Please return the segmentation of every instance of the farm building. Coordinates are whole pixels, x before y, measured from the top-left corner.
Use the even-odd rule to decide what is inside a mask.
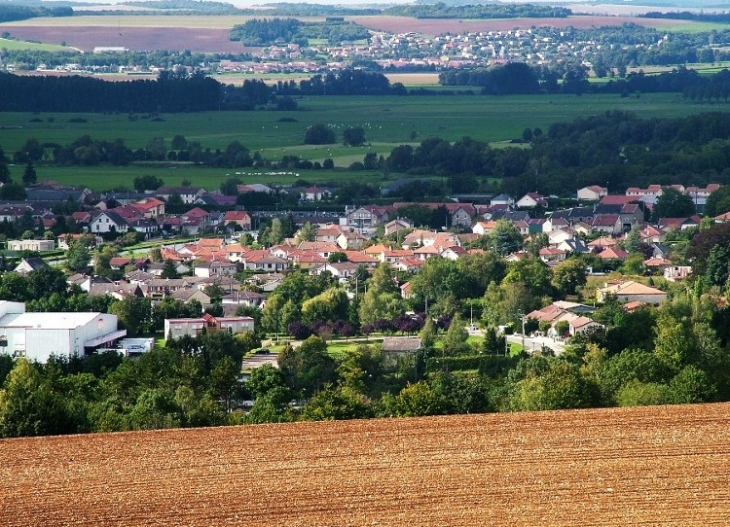
[[[209,331],[226,330],[234,333],[239,333],[254,330],[254,319],[250,317],[214,317],[208,313],[199,318],[177,319],[165,319],[164,328],[165,339],[177,339],[186,336],[196,337],[204,331]]]
[[[112,347],[112,343],[126,335],[126,330],[117,330],[117,316],[95,312],[80,312],[76,313],[56,312],[26,313],[24,303],[0,301],[0,352],[40,362],[46,362],[52,354],[61,357],[82,356],[96,349]]]

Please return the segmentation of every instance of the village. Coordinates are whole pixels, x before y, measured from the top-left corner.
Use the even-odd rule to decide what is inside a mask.
[[[23,239],[5,241],[7,250],[23,257],[12,270],[23,275],[48,265],[42,256],[49,251],[68,251],[74,243],[85,243],[100,249],[109,240],[135,232],[137,239],[152,243],[147,250],[114,253],[105,264],[112,273],[99,277],[89,265],[68,276],[68,283],[93,296],[107,296],[119,301],[131,297],[148,298],[153,306],[167,297],[186,303],[197,301],[203,310],[217,303],[219,320],[198,318],[165,321],[164,339],[199,335],[202,328],[212,324],[239,332],[253,329],[253,318],[240,315],[248,309],[264,309],[268,298],[294,269],[314,276],[327,275],[344,287],[351,298],[359,292],[358,280],[365,281],[380,264],[390,267],[404,302],[411,298],[411,281],[432,257],[453,261],[494,249],[489,237],[506,228],[519,237],[512,248],[498,252],[506,263],[535,259],[551,269],[578,255],[591,255],[595,268],[581,264],[587,276],[629,268],[639,275],[662,278],[670,283],[688,278],[693,269],[683,256],[676,257],[666,239],[689,229],[697,229],[705,222],[728,222],[728,214],[703,220],[699,215],[647,219],[656,202],[668,191],[690,197],[697,211],[702,211],[710,194],[721,186],[713,184],[704,188],[652,185],[644,189],[631,187],[623,194],[614,196],[598,185],[578,189],[573,207],[550,211],[547,198],[535,192],[516,198],[501,193],[482,203],[449,202],[348,206],[341,214],[306,212],[288,215],[296,229],[292,236],[269,243],[255,227],[259,220],[280,222],[288,213],[254,213],[232,208],[236,198],[196,187],[162,187],[151,193],[95,195],[86,189],[66,188],[48,181],[28,189],[28,202],[0,205],[0,218],[7,223],[31,219],[39,229],[48,229],[42,239],[34,239],[27,230]],[[620,300],[628,311],[664,302],[667,291],[632,280],[607,280],[592,298],[582,298],[580,302],[560,300],[522,316],[539,324],[535,335],[560,341],[600,327],[589,314],[610,295]],[[440,231],[420,227],[406,216],[412,207],[445,212],[448,220]],[[337,189],[309,187],[299,189],[301,201],[315,207],[333,198]],[[53,200],[78,200],[81,209],[62,219],[51,211]],[[116,326],[86,349],[113,347],[120,336]],[[46,349],[33,351],[22,339],[13,353],[43,360],[49,356]],[[171,198],[191,208],[181,214],[168,214],[164,207]],[[258,185],[239,185],[239,192],[276,192],[274,188]],[[74,226],[76,233],[50,234],[58,221]],[[1,318],[0,333],[8,334]],[[471,322],[470,329],[478,332],[477,325]]]

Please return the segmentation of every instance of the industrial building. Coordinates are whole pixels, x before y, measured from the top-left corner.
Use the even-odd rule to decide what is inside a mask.
[[[119,339],[126,335],[126,330],[118,330],[117,316],[96,312],[49,312],[25,313],[25,303],[0,301],[0,352],[17,357],[24,357],[32,361],[45,362],[53,355],[66,358],[81,357],[99,348],[110,348]]]

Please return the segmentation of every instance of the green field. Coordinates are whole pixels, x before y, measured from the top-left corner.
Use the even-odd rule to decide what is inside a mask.
[[[669,24],[662,24],[652,25],[650,21],[652,19],[645,19],[647,20],[646,24],[641,24],[647,27],[653,27],[659,31],[673,33],[707,33],[715,31],[720,32],[727,30],[730,26],[727,24],[712,22],[688,21],[674,21],[677,23]]]
[[[546,132],[551,123],[598,114],[617,109],[634,112],[641,118],[675,117],[730,108],[727,104],[696,104],[685,101],[679,94],[643,94],[639,97],[622,98],[617,95],[594,95],[506,96],[306,97],[299,100],[300,112],[212,112],[162,115],[164,121],[154,122],[141,116],[132,121],[126,114],[50,114],[0,113],[0,146],[10,158],[29,137],[44,143],[69,144],[83,135],[96,139],[112,140],[122,137],[129,148],[143,148],[152,137],[163,137],[168,145],[176,134],[183,134],[188,141],[199,141],[203,148],[224,149],[233,141],[239,141],[252,151],[259,150],[266,159],[277,160],[286,154],[321,162],[331,156],[337,167],[346,167],[369,152],[386,155],[397,145],[407,143],[415,145],[427,137],[438,136],[454,141],[466,136],[503,146],[511,139],[521,136],[523,129],[540,127]],[[147,173],[162,177],[168,185],[185,179],[207,187],[235,174],[234,169],[216,169],[163,163],[155,167],[55,167],[40,164],[37,168],[39,178],[86,186],[97,190],[130,183],[133,177]],[[314,123],[325,123],[335,128],[339,141],[345,128],[359,126],[364,128],[369,145],[353,148],[340,145],[314,146],[302,144],[306,129]],[[375,174],[299,171],[301,178],[319,182],[346,178],[381,177]],[[244,178],[248,182],[291,183],[297,180],[294,174],[272,175],[259,174]],[[13,177],[20,177],[21,167],[11,167]],[[82,116],[87,122],[73,123],[68,120]],[[281,122],[281,118],[294,118],[297,122]]]
[[[73,48],[60,45],[31,42],[20,40],[0,38],[0,50],[5,49],[9,51],[25,50],[32,51],[59,52],[69,52],[78,51]]]

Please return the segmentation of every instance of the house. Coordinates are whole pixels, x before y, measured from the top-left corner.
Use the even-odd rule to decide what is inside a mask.
[[[604,326],[594,321],[588,317],[580,316],[569,321],[569,333],[571,337],[582,335],[605,327]]]
[[[546,263],[551,264],[557,263],[565,260],[567,254],[563,250],[551,247],[544,247],[539,250],[539,257],[542,261]]]
[[[326,272],[331,273],[333,277],[337,278],[339,282],[343,283],[347,282],[350,278],[354,277],[358,269],[359,265],[351,262],[330,263],[328,262],[321,265],[313,267],[309,273],[315,275],[320,275]]]
[[[221,331],[228,331],[235,334],[254,330],[254,319],[250,317],[232,317],[228,318],[222,317],[214,317],[208,313],[199,318],[179,319],[165,319],[164,326],[164,331],[165,339],[178,339],[185,335],[195,337],[204,332]]]
[[[239,194],[251,192],[259,192],[267,194],[274,194],[275,190],[263,184],[253,183],[254,184],[242,185],[237,185],[237,190]]]
[[[694,215],[688,218],[660,218],[658,224],[659,229],[665,232],[672,230],[685,230],[691,228],[698,228],[701,222],[701,217]]]
[[[596,239],[591,241],[587,245],[590,249],[599,252],[607,247],[615,247],[618,243],[616,239],[609,237],[600,237]]]
[[[355,231],[346,230],[341,232],[339,236],[337,237],[336,242],[341,249],[361,249],[367,240],[363,235]]]
[[[384,235],[389,236],[392,234],[396,234],[401,231],[405,231],[414,228],[414,226],[409,220],[398,218],[385,224],[384,229]]]
[[[489,203],[490,207],[500,206],[513,207],[515,206],[515,200],[510,195],[502,193],[498,195],[491,198]]]
[[[619,301],[623,303],[638,301],[656,305],[665,301],[667,297],[667,293],[656,288],[644,285],[640,283],[632,281],[620,281],[616,283],[606,283],[604,287],[597,290],[596,293],[598,302],[605,302],[606,296],[611,295],[616,296]]]
[[[197,198],[207,192],[202,187],[182,186],[176,187],[164,186],[156,190],[155,196],[169,202],[170,198],[175,195],[179,196],[184,204],[193,204]]]
[[[440,256],[447,259],[454,261],[467,254],[467,250],[462,247],[458,246],[451,246],[453,247],[448,247],[442,250]]]
[[[288,261],[270,254],[268,251],[251,251],[243,257],[244,267],[247,270],[274,272],[280,272],[285,270],[288,266]]]
[[[526,194],[515,203],[516,207],[521,208],[526,208],[547,207],[547,201],[545,197],[536,192],[532,192]]]
[[[726,212],[715,217],[714,220],[715,223],[730,223],[730,212]]]
[[[625,261],[629,256],[627,252],[616,246],[614,247],[607,247],[602,250],[597,256],[600,260],[616,260]]]
[[[197,205],[207,205],[213,207],[235,207],[237,200],[237,196],[229,196],[217,192],[209,193],[206,192],[196,198],[192,204]]]
[[[594,217],[591,225],[592,231],[612,235],[619,235],[623,230],[623,228],[620,215],[616,214],[599,214]]]
[[[392,207],[370,205],[357,208],[347,213],[346,218],[346,225],[365,236],[370,236],[380,224],[388,222],[389,215],[396,210]]]
[[[128,223],[129,227],[136,232],[141,233],[146,240],[157,236],[160,231],[160,227],[156,220],[152,218],[139,218]]]
[[[594,185],[582,188],[577,191],[577,199],[580,201],[593,201],[597,202],[601,200],[600,199],[608,194],[608,190],[606,188]]]
[[[129,226],[126,220],[116,212],[112,210],[108,210],[106,211],[99,211],[91,221],[89,227],[90,232],[94,234],[119,233],[127,233],[129,229]]]
[[[574,239],[576,235],[575,230],[569,227],[565,227],[558,229],[554,230],[548,234],[548,240],[550,245],[558,245],[568,240]]]
[[[420,338],[416,337],[388,337],[383,339],[382,345],[383,361],[384,365],[392,367],[398,365],[404,358],[415,362],[415,355],[417,351],[421,349],[422,344]]]
[[[225,305],[247,306],[256,307],[261,307],[264,303],[266,296],[259,293],[248,291],[234,291],[222,296],[222,304]]]
[[[332,195],[331,190],[314,186],[303,189],[300,193],[300,199],[304,201],[320,201],[324,199],[329,199]]]
[[[135,297],[139,298],[144,297],[144,293],[139,284],[134,284],[124,281],[101,281],[97,279],[100,277],[95,277],[89,282],[88,289],[89,296],[110,296],[117,300],[122,300],[128,297]]]
[[[237,267],[236,263],[225,261],[212,261],[210,262],[200,263],[195,266],[194,276],[209,278],[207,277],[234,276],[237,271]]]
[[[25,275],[29,273],[41,269],[49,267],[44,260],[38,257],[30,257],[26,258],[23,258],[12,271],[20,274]]]
[[[126,330],[119,330],[117,326],[117,316],[96,312],[51,312],[25,313],[25,303],[0,301],[0,352],[16,357],[24,357],[30,360],[45,363],[53,355],[64,358],[81,357],[99,348],[111,347],[114,342],[126,335]]]
[[[496,221],[481,221],[475,222],[472,228],[472,232],[480,236],[488,235],[493,231],[496,226]]]
[[[665,279],[669,281],[680,281],[688,278],[692,271],[692,266],[677,266],[671,265],[664,268],[663,274]]]
[[[184,279],[173,279],[153,278],[147,282],[147,296],[151,298],[160,298],[171,295],[171,294],[180,289],[187,287],[187,285]]]
[[[24,240],[11,240],[7,242],[7,249],[14,251],[26,251],[39,252],[43,251],[54,250],[56,245],[55,240],[37,240],[28,239]]]
[[[240,230],[247,231],[251,230],[251,225],[252,223],[250,215],[245,211],[227,211],[224,216],[223,222],[226,227],[236,226],[240,228]]]
[[[590,252],[589,248],[585,245],[583,241],[576,237],[565,240],[557,244],[557,248],[568,253],[586,253]]]
[[[134,203],[135,206],[143,211],[145,218],[155,218],[165,216],[165,202],[153,197],[148,197]]]
[[[195,287],[190,287],[186,288],[182,288],[175,291],[168,296],[186,303],[194,300],[200,302],[201,305],[209,305],[212,301],[211,297],[205,291]]]

